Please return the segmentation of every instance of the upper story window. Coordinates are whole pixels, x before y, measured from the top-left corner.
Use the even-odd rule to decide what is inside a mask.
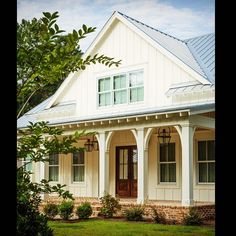
[[[59,179],[59,155],[57,154],[50,154],[49,157],[49,181],[58,181]]]
[[[198,173],[199,183],[214,183],[215,181],[215,141],[213,140],[209,140],[205,141],[198,141]]]
[[[143,71],[138,70],[140,71],[135,71],[127,73],[123,73],[116,75],[99,79],[98,82],[98,93],[99,107],[104,106],[122,104],[143,101],[144,99],[144,90],[143,75]]]

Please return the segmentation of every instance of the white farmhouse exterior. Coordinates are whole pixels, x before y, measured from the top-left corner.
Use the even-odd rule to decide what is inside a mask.
[[[214,71],[215,67],[215,35],[211,34],[185,40],[178,39],[146,25],[119,12],[114,12],[84,55],[104,54],[122,61],[120,67],[107,67],[101,64],[89,65],[85,71],[80,71],[70,74],[58,89],[55,94],[18,119],[18,128],[25,128],[29,121],[33,122],[47,120],[50,125],[59,127],[64,129],[66,135],[78,130],[97,131],[96,139],[99,145],[99,151],[94,150],[80,154],[73,154],[61,155],[53,154],[49,163],[37,163],[33,164],[34,180],[38,181],[42,178],[51,178],[52,182],[66,184],[69,191],[73,193],[75,197],[101,197],[106,191],[114,196],[137,199],[137,203],[142,203],[146,200],[175,201],[181,202],[182,206],[190,206],[195,202],[214,203],[215,199],[215,99],[214,95],[215,89]],[[171,139],[169,145],[160,144],[157,137],[159,128],[171,131]],[[83,147],[87,139],[83,139],[78,142],[79,146]]]

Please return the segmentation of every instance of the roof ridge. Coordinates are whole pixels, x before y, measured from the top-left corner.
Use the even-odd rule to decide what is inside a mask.
[[[185,41],[173,36],[161,31],[146,24],[131,17],[126,15],[127,14],[122,13],[118,11],[117,12],[123,16],[124,16],[131,19],[131,20],[136,21],[136,22],[146,26],[147,27],[158,32],[160,32],[160,33],[170,37],[179,41],[186,44],[186,43]]]

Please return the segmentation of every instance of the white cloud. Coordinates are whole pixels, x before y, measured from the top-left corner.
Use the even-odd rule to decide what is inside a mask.
[[[111,15],[113,11],[117,10],[144,23],[181,39],[184,39],[212,32],[214,31],[214,13],[213,9],[206,8],[206,10],[201,11],[197,11],[193,9],[187,8],[174,7],[169,3],[159,0],[122,0],[118,1],[114,0],[52,0],[51,1],[45,0],[17,0],[17,15],[18,23],[22,18],[31,19],[34,17],[38,18],[42,16],[42,11],[47,11],[51,12],[58,11],[60,16],[58,20],[59,26],[69,32],[73,29],[79,29],[83,23],[89,26],[97,27],[96,33],[94,33],[81,42],[81,46],[84,50],[88,46],[99,31]]]

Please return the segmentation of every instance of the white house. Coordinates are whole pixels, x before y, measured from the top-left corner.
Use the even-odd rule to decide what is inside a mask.
[[[36,163],[33,167],[35,181],[45,178],[51,179],[53,183],[62,183],[67,185],[67,189],[77,197],[91,197],[96,198],[102,196],[105,191],[121,198],[135,198],[138,204],[148,200],[179,202],[183,206],[192,206],[195,202],[206,203],[214,203],[215,195],[215,91],[215,37],[213,33],[185,40],[181,40],[155,29],[119,12],[114,12],[84,55],[104,54],[123,61],[119,67],[107,67],[101,64],[88,66],[85,71],[81,71],[70,74],[58,89],[55,94],[19,118],[17,122],[18,128],[25,128],[29,121],[35,121],[48,120],[50,124],[64,129],[66,135],[78,130],[96,131],[99,150],[86,151],[80,154],[71,154],[63,155],[53,154],[48,164]],[[168,145],[160,144],[157,132],[170,131],[171,140]],[[77,144],[83,147],[88,139],[82,139]],[[94,137],[88,137],[91,141]]]

